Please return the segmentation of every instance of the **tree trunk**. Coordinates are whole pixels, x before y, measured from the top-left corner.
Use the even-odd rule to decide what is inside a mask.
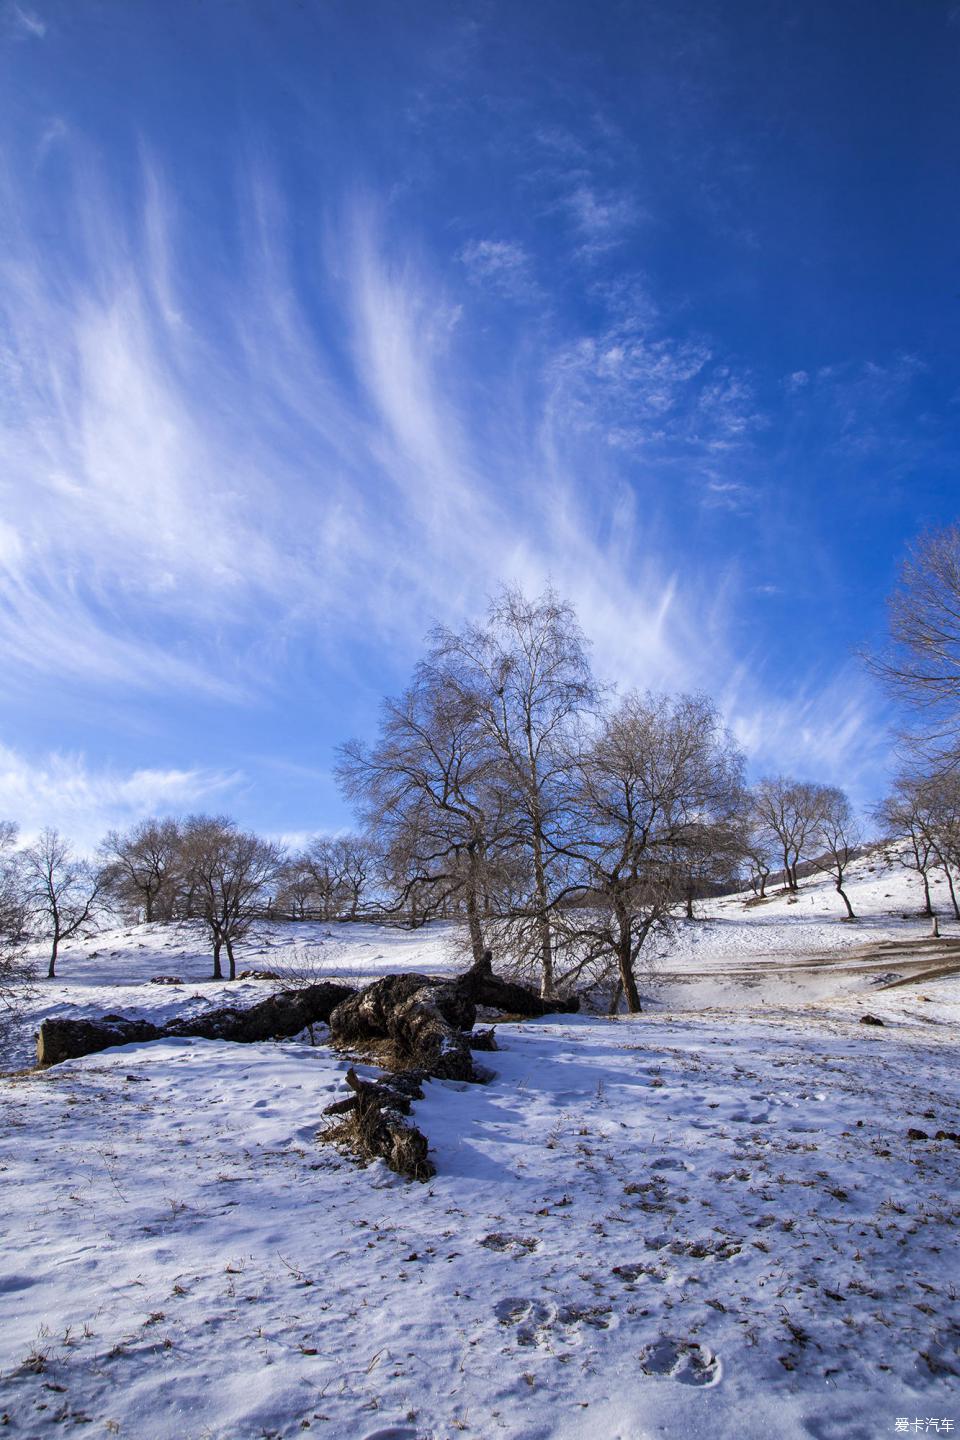
[[[483,932],[478,913],[476,898],[472,888],[468,888],[466,902],[468,927],[470,936],[472,956],[475,963],[481,959],[485,950]]]
[[[59,933],[55,930],[52,941],[51,954],[48,968],[47,977],[49,979],[55,978],[55,968],[58,955],[59,939]]]
[[[281,991],[246,1009],[227,1007],[184,1020],[177,1020],[158,1026],[146,1021],[129,1020],[119,1016],[105,1016],[98,1020],[55,1018],[42,1021],[37,1043],[38,1064],[50,1065],[119,1045],[175,1037],[192,1037],[248,1043],[295,1035],[313,1023],[328,1022],[334,1009],[354,992],[351,987],[328,982],[297,990]]]
[[[485,946],[478,905],[478,895],[480,884],[478,872],[480,868],[477,855],[477,842],[472,842],[468,848],[469,863],[470,867],[466,890],[466,908],[473,960],[475,964],[482,959],[485,952]]]
[[[223,978],[220,959],[222,946],[222,942],[219,937],[215,937],[213,943],[213,968],[212,979],[219,980]]]
[[[535,828],[533,839],[534,874],[537,903],[537,926],[540,938],[541,972],[541,996],[546,999],[554,996],[555,982],[549,909],[545,867],[543,863],[542,842],[539,829]]]
[[[954,914],[956,919],[960,921],[960,906],[958,902],[953,879],[948,865],[944,863],[943,868],[946,876]]]
[[[475,1020],[476,1006],[469,989],[456,980],[443,981],[413,972],[385,977],[344,1000],[330,1015],[331,1036],[336,1043],[351,1045],[366,1042],[390,1042],[390,1068],[402,1069],[412,1067],[439,1078],[470,1080],[475,1077],[468,1036]]]
[[[145,923],[151,923],[153,920],[153,895],[151,889],[148,887],[145,892],[145,896],[144,917]]]
[[[843,900],[847,911],[847,917],[853,921],[856,917],[848,897],[843,887],[842,878],[835,881],[835,887],[838,893]]]
[[[924,888],[925,906],[923,914],[928,917],[934,915],[926,868],[921,873]]]
[[[236,969],[235,958],[231,939],[228,934],[224,940],[228,958],[229,970],[229,980],[236,980]]]
[[[619,935],[616,947],[620,980],[627,1003],[628,1012],[632,1014],[641,1013],[642,1008],[633,970],[633,951],[632,936],[629,919],[625,917],[619,920]]]
[[[692,891],[688,890],[685,895],[686,913],[686,918],[691,921],[695,919],[693,905],[693,895]]]

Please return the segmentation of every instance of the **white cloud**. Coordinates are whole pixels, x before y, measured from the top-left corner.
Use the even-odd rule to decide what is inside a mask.
[[[14,29],[25,37],[40,39],[44,38],[48,28],[46,22],[40,17],[25,7],[12,2],[7,8],[7,14]]]
[[[581,238],[578,250],[581,255],[592,259],[622,243],[641,218],[637,205],[630,195],[614,191],[600,193],[593,185],[584,183],[577,186],[564,197],[563,204]]]
[[[884,770],[889,754],[889,740],[883,721],[883,710],[871,681],[850,661],[819,684],[799,680],[795,686],[775,696],[754,680],[747,664],[738,666],[719,698],[736,737],[747,752],[754,774],[785,773],[842,787],[861,808],[875,797],[876,777]]]
[[[189,811],[216,802],[240,783],[239,774],[199,769],[161,769],[142,768],[127,772],[89,767],[83,756],[54,753],[34,762],[0,743],[0,818],[14,819],[21,827],[21,838],[28,840],[48,825],[58,829],[82,848],[92,849],[110,827],[123,827],[149,815]]]
[[[516,242],[483,239],[471,241],[463,247],[459,257],[472,283],[478,287],[487,289],[507,299],[518,300],[533,300],[541,295],[533,275],[531,260],[524,248]]]
[[[706,507],[736,511],[746,510],[754,499],[752,488],[740,482],[708,479],[706,483],[702,502]]]

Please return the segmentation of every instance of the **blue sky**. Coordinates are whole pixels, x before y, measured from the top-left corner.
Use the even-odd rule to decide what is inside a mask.
[[[855,656],[883,633],[883,601],[910,538],[957,517],[960,402],[957,143],[960,138],[960,5],[909,0],[701,3],[349,3],[183,0],[162,4],[0,2],[0,810],[30,828],[53,821],[84,842],[153,810],[224,809],[272,834],[294,836],[348,822],[330,774],[335,743],[374,730],[379,696],[403,686],[429,625],[476,615],[500,580],[555,586],[577,604],[600,675],[622,685],[712,692],[748,751],[753,774],[779,769],[846,786],[862,804],[879,794],[889,769],[888,708]]]

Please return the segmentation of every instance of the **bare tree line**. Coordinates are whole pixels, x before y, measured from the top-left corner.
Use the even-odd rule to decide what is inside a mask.
[[[54,978],[60,947],[111,914],[148,921],[197,921],[207,932],[216,979],[236,977],[236,946],[265,915],[302,920],[380,919],[417,927],[436,917],[461,921],[475,960],[491,947],[517,974],[536,979],[545,998],[587,979],[612,983],[631,1011],[640,1008],[637,972],[655,937],[694,912],[698,897],[749,886],[759,902],[775,884],[794,895],[810,868],[830,874],[848,919],[856,919],[846,886],[849,866],[863,847],[863,836],[847,796],[838,788],[779,775],[746,786],[743,757],[708,696],[616,695],[596,683],[576,614],[552,589],[532,600],[517,589],[502,589],[481,622],[435,630],[405,692],[384,701],[375,738],[340,746],[337,779],[358,815],[357,834],[317,837],[293,855],[222,816],[152,819],[106,835],[94,860],[79,856],[53,828],[21,848],[12,822],[0,823],[0,977],[15,970],[28,939],[48,942],[47,975]],[[883,835],[903,841],[902,858],[923,885],[924,913],[933,913],[929,877],[935,869],[946,875],[954,915],[960,915],[960,529],[953,527],[914,549],[891,603],[892,651],[870,663],[922,713],[933,712],[936,727],[911,737],[912,760],[873,813]]]

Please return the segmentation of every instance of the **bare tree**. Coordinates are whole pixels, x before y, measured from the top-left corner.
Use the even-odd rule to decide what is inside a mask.
[[[501,808],[514,816],[516,840],[528,853],[531,888],[524,907],[533,920],[538,940],[542,996],[551,996],[555,989],[552,913],[561,882],[554,872],[560,868],[560,849],[552,842],[562,827],[562,802],[571,734],[581,714],[595,705],[597,690],[586,655],[586,643],[572,607],[549,589],[533,601],[516,588],[504,588],[491,604],[484,625],[468,625],[459,632],[440,628],[434,633],[431,660],[469,704],[498,757],[499,781],[508,795]]]
[[[357,919],[361,899],[368,887],[376,860],[374,843],[362,835],[316,836],[299,859],[311,886],[310,902],[317,906],[324,921],[342,918]]]
[[[336,838],[336,850],[339,860],[343,905],[340,913],[345,918],[353,920],[358,917],[362,899],[368,888],[377,857],[375,847],[372,841],[361,835],[345,835]]]
[[[105,882],[112,896],[136,913],[142,911],[144,921],[149,923],[157,919],[169,920],[173,914],[176,896],[182,836],[176,819],[145,819],[125,832],[109,831],[101,844],[100,853],[106,869]]]
[[[901,568],[898,585],[888,600],[888,619],[892,646],[886,654],[867,657],[869,665],[891,688],[920,714],[921,734],[913,738],[938,770],[955,769],[960,765],[960,524],[924,534],[912,546]]]
[[[753,811],[755,826],[762,843],[778,849],[783,862],[784,884],[794,893],[799,889],[798,867],[809,852],[816,835],[826,802],[827,787],[780,776],[762,779],[753,792]]]
[[[22,851],[21,859],[25,901],[29,914],[30,929],[50,942],[50,955],[47,978],[55,978],[59,948],[63,942],[94,927],[97,903],[103,898],[106,886],[106,872],[74,854],[68,842],[54,829],[45,829],[36,842]]]
[[[930,887],[930,872],[936,868],[939,862],[934,841],[934,826],[928,810],[926,781],[904,774],[895,780],[889,794],[875,807],[874,814],[891,840],[900,842],[902,847],[898,852],[899,858],[904,867],[915,871],[921,880],[924,900],[923,914],[930,917],[934,915]]]
[[[0,934],[6,942],[16,944],[25,937],[27,928],[27,909],[24,889],[22,867],[16,847],[18,828],[14,822],[0,820]]]
[[[923,786],[927,799],[926,810],[935,855],[947,881],[954,917],[960,921],[960,904],[958,900],[956,877],[960,874],[960,773],[951,772],[934,777]]]
[[[748,797],[748,814],[742,832],[741,851],[742,857],[746,864],[748,882],[758,900],[766,899],[766,885],[775,867],[769,834],[763,825],[758,823],[752,803],[752,797]]]
[[[484,901],[490,856],[504,840],[504,823],[496,780],[497,758],[479,721],[473,697],[448,683],[446,676],[430,663],[418,665],[412,686],[398,699],[384,702],[378,738],[372,748],[354,740],[341,747],[337,776],[346,795],[358,806],[366,826],[379,835],[386,852],[394,857],[405,877],[402,892],[394,898],[397,909],[407,909],[413,897],[422,905],[425,896],[456,897],[463,904],[474,960],[481,960],[486,947],[483,931]]]
[[[695,824],[691,827],[677,864],[677,883],[681,891],[687,920],[696,919],[695,901],[705,896],[736,888],[740,867],[744,853],[744,842],[742,816],[733,810],[726,824],[706,823],[700,831]]]
[[[847,796],[839,789],[827,786],[821,796],[821,811],[816,830],[816,838],[823,851],[817,861],[818,868],[830,874],[837,892],[845,904],[848,920],[855,920],[856,916],[844,886],[847,870],[862,846],[862,833]]]
[[[33,968],[26,958],[24,946],[28,916],[24,893],[22,866],[16,849],[17,827],[13,822],[0,821],[0,1032],[5,1028],[5,1023],[17,1017],[29,993],[34,976]]]
[[[236,978],[235,944],[245,936],[260,913],[281,870],[284,856],[279,848],[254,834],[242,831],[226,816],[190,816],[183,824],[183,869],[193,893],[193,915],[203,921],[209,931],[213,955],[213,979],[222,979],[221,954],[226,949],[230,981]]]
[[[316,886],[313,871],[305,854],[298,854],[290,857],[282,863],[277,876],[277,885],[274,899],[276,908],[281,915],[300,920],[308,919],[316,901]]]
[[[578,861],[583,876],[564,913],[595,952],[613,958],[620,988],[632,1013],[642,1008],[635,973],[640,954],[651,933],[668,925],[677,907],[685,902],[691,854],[725,853],[743,804],[742,757],[707,698],[687,695],[673,699],[632,694],[623,699],[579,757],[571,782],[570,811],[574,819],[563,848]]]

